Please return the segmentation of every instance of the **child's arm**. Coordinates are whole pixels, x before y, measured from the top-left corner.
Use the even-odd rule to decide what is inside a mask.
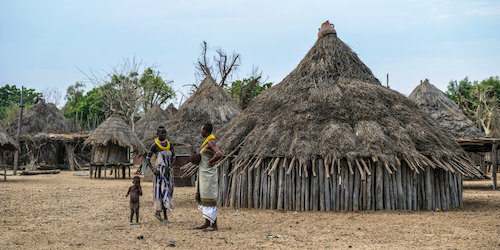
[[[139,195],[142,196],[142,186],[139,186]]]
[[[131,188],[130,186],[126,195],[127,198],[130,193]]]

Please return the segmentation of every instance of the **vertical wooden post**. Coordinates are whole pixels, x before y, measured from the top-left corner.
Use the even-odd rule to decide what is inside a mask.
[[[20,137],[22,130],[22,120],[23,116],[24,100],[24,86],[22,86],[21,91],[21,97],[20,106],[19,104],[20,111],[19,115],[17,132],[16,136],[16,140],[19,146],[19,150],[16,150],[14,156],[14,165],[13,174],[14,176],[17,175],[17,172],[19,160],[19,155],[21,148]]]
[[[377,162],[376,165],[376,174],[375,172],[376,177],[375,190],[376,190],[375,195],[376,193],[376,210],[382,210],[384,206],[383,205],[383,173],[382,166],[380,162]]]
[[[491,158],[493,170],[493,190],[496,190],[497,188],[497,181],[498,163],[498,142],[493,142],[491,154]]]
[[[386,76],[386,80],[387,88],[389,88],[389,75],[387,72]]]
[[[0,165],[1,163],[4,169],[4,181],[6,181],[6,179],[7,171],[6,173],[7,166],[4,161],[3,152],[0,152]]]

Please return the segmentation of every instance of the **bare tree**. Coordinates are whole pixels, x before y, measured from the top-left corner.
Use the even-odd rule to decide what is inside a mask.
[[[134,128],[134,117],[141,105],[141,97],[139,71],[143,66],[143,62],[137,62],[134,57],[132,60],[128,59],[124,59],[124,63],[115,67],[109,72],[99,73],[91,70],[88,74],[81,71],[89,80],[94,86],[100,89],[101,99],[110,110],[115,113],[118,113],[124,116],[133,130]]]
[[[63,99],[63,95],[61,91],[57,88],[53,87],[54,88],[50,88],[48,87],[42,91],[42,95],[46,102],[51,103],[52,103],[58,107],[62,104],[61,102]]]
[[[195,76],[198,82],[201,82],[205,77],[209,76],[213,78],[217,83],[223,87],[227,85],[227,82],[231,80],[233,74],[238,71],[241,63],[240,54],[234,52],[229,56],[223,49],[219,48],[214,51],[216,52],[211,61],[209,54],[209,47],[207,42],[203,41],[201,44],[201,54],[197,61],[196,65],[196,69]],[[193,85],[194,89],[196,89],[197,85]]]

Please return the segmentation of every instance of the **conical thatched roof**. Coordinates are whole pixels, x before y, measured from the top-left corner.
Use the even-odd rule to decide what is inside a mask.
[[[174,107],[172,103],[170,103],[165,110],[170,116],[173,116],[178,110]]]
[[[372,159],[396,166],[405,161],[411,162],[410,166],[430,166],[462,172],[468,176],[483,176],[467,160],[465,153],[446,131],[440,128],[434,120],[403,95],[382,86],[369,69],[347,45],[334,34],[327,34],[318,40],[297,67],[278,84],[261,94],[219,134],[219,145],[226,154],[234,151],[237,155],[233,162],[247,163],[270,157],[285,157],[289,159],[297,159],[301,162],[309,162],[319,156],[323,159],[336,160],[345,159],[354,164],[357,159]]]
[[[22,134],[52,133],[70,133],[70,127],[68,122],[53,103],[47,103],[42,99],[38,99],[29,109],[25,110],[23,115],[22,130]],[[18,123],[18,118],[17,118],[9,124],[8,129],[9,134],[13,135],[17,133]]]
[[[170,113],[164,110],[158,105],[155,105],[148,110],[148,111],[140,120],[135,123],[135,131],[141,141],[146,145],[151,144],[156,135],[156,131],[158,127],[165,124],[165,122],[169,120],[172,116]]]
[[[16,150],[19,148],[17,142],[7,134],[6,134],[1,125],[0,126],[0,151],[6,150],[10,150],[11,151]]]
[[[85,140],[84,145],[102,145],[106,146],[110,142],[118,145],[122,147],[130,147],[141,154],[145,153],[147,151],[143,144],[137,136],[128,125],[123,117],[117,114],[114,114],[109,117],[95,129],[89,137]]]
[[[465,116],[458,106],[441,91],[433,85],[426,79],[421,84],[416,87],[410,95],[409,99],[413,100],[420,108],[426,112],[439,123],[440,126],[450,133],[456,138],[473,138],[484,137],[484,134],[475,125],[470,119]]]
[[[194,94],[187,99],[171,119],[167,122],[165,126],[167,130],[167,137],[174,143],[190,144],[195,148],[200,147],[203,140],[200,134],[200,128],[205,123],[212,123],[214,127],[214,133],[221,131],[220,128],[231,120],[241,112],[238,106],[224,90],[222,87],[217,85],[211,77],[207,77],[202,82]]]

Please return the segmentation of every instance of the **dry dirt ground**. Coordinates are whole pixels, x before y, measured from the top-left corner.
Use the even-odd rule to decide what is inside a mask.
[[[192,229],[203,221],[195,203],[192,187],[176,188],[174,193],[175,211],[170,214],[171,224],[162,223],[153,217],[152,192],[152,183],[143,183],[144,195],[141,199],[141,212],[140,225],[130,225],[128,221],[129,212],[126,192],[132,180],[100,179],[90,179],[84,176],[74,176],[72,172],[62,172],[58,175],[8,176],[7,183],[0,179],[0,249],[58,249],[62,248],[165,249],[172,243],[179,248],[273,248],[277,249],[302,248],[365,248],[384,249],[389,248],[500,249],[500,191],[493,191],[487,187],[491,181],[465,183],[464,199],[465,204],[462,208],[444,212],[423,211],[419,212],[395,211],[338,212],[286,212],[224,208],[219,210],[220,228],[219,232],[204,232]]]

